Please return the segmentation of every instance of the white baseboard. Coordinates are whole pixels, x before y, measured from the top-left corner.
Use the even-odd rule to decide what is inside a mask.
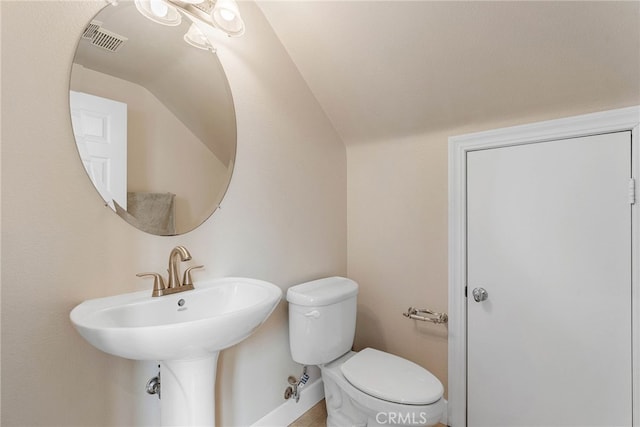
[[[250,427],[280,427],[287,426],[297,419],[324,398],[324,388],[322,379],[318,378],[313,382],[306,385],[301,391],[299,401],[296,403],[294,399],[288,400],[256,422]]]

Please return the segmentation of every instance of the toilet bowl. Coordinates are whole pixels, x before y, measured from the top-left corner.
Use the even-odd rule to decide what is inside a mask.
[[[340,277],[331,277],[291,287],[286,294],[289,305],[290,345],[292,356],[296,362],[306,365],[319,365],[324,383],[327,412],[327,426],[334,427],[357,426],[433,426],[446,417],[446,401],[443,397],[443,387],[440,381],[427,370],[414,363],[400,357],[368,347],[358,352],[351,351],[355,332],[357,285],[354,281]]]
[[[389,354],[368,348],[358,353],[350,352],[337,360],[321,367],[325,390],[325,399],[328,411],[327,426],[335,427],[352,426],[381,426],[390,425],[413,426],[432,426],[441,421],[447,404],[442,397],[442,385],[427,369],[422,371],[433,379],[425,383],[419,380],[408,382],[398,380],[387,389],[386,399],[375,396],[370,388],[363,389],[354,385],[345,376],[342,369],[346,362],[353,361],[354,357],[369,352],[377,352],[388,356],[397,357]],[[385,374],[390,374],[384,366],[376,366],[370,373],[379,372]],[[362,363],[368,367],[374,368],[370,363]],[[367,377],[375,381],[375,374]],[[399,386],[404,386],[402,390],[396,390]],[[397,358],[405,362],[412,363],[403,359]],[[415,403],[406,403],[407,400]]]

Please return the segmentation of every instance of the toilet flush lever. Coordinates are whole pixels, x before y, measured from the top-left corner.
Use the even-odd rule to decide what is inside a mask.
[[[305,313],[304,316],[310,318],[316,319],[320,317],[320,312],[317,310],[312,310],[312,311]]]

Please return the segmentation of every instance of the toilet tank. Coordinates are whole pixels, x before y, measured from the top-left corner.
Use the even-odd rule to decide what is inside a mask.
[[[351,350],[355,332],[358,284],[351,279],[340,277],[330,277],[309,282],[294,286],[287,290],[287,300],[289,304],[289,336],[291,354],[294,361],[306,365],[321,365],[334,360]]]

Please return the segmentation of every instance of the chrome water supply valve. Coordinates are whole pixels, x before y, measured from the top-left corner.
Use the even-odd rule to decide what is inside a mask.
[[[286,401],[287,400],[298,395],[297,387],[298,382],[297,379],[293,376],[289,376],[287,380],[290,385],[285,389],[284,397]]]
[[[309,375],[306,372],[306,366],[305,366],[303,374],[298,382],[297,386],[297,390],[298,392],[296,396],[296,402],[298,402],[300,397],[301,390],[305,385],[309,379]]]
[[[149,394],[154,395],[152,394],[157,394],[159,399],[161,399],[161,388],[160,373],[159,371],[157,376],[153,377],[147,382],[146,387],[146,392]]]
[[[296,404],[299,400],[300,396],[300,392],[309,379],[309,375],[307,373],[307,366],[304,366],[302,376],[301,374],[300,380],[293,376],[289,376],[287,382],[288,380],[289,386],[285,390],[284,397],[286,401],[291,398],[295,398]]]

